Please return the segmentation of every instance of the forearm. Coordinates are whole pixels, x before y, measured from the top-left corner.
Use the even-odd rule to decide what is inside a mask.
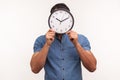
[[[91,72],[95,71],[96,67],[96,64],[97,62],[93,54],[89,51],[84,50],[84,48],[82,48],[82,46],[78,43],[76,43],[75,46],[77,50],[81,60],[86,69],[87,69]]]
[[[42,49],[38,52],[37,52],[34,54],[33,55],[30,63],[32,71],[35,73],[37,73],[44,67],[48,53],[49,47],[46,42]]]

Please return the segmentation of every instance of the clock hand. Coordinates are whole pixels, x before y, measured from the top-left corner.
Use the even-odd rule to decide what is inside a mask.
[[[62,21],[57,18],[55,19],[59,21],[62,22]]]
[[[66,20],[70,18],[68,17],[66,18],[61,21],[62,22]]]

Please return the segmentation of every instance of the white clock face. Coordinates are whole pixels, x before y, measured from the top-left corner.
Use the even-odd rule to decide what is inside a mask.
[[[61,34],[65,33],[71,29],[72,29],[74,22],[74,21],[73,17],[71,13],[64,10],[58,10],[56,11],[50,15],[48,22],[50,27],[51,28],[57,33]]]

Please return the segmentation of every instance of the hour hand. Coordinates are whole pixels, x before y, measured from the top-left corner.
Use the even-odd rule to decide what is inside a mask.
[[[55,19],[61,22],[61,20],[60,20],[57,18]]]

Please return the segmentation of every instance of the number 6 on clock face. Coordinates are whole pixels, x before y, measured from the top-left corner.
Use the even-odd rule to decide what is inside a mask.
[[[58,10],[57,10],[50,15],[48,19],[48,23],[50,28],[52,28],[55,32],[59,34],[63,34],[72,29],[72,28],[74,24],[74,19],[72,15],[69,11],[61,9],[60,9]]]

